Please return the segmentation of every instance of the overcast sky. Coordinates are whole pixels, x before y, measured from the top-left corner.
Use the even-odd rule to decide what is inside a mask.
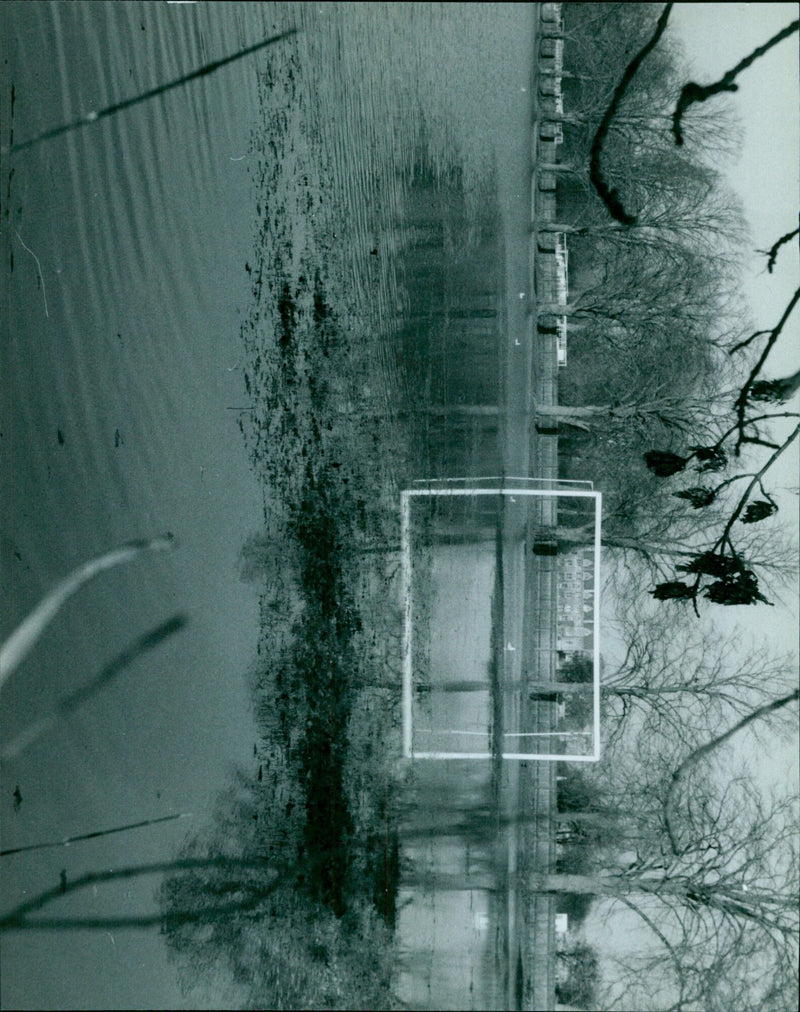
[[[780,236],[797,226],[798,200],[798,148],[800,141],[798,74],[798,34],[783,41],[739,76],[739,90],[732,100],[746,130],[741,158],[726,173],[742,200],[750,221],[754,248],[767,248]],[[798,4],[780,3],[676,4],[670,17],[671,28],[681,37],[687,56],[696,69],[698,83],[706,84],[718,79],[753,49],[798,17]],[[798,246],[783,248],[775,274],[769,276],[765,269],[765,259],[754,253],[747,291],[759,328],[775,321],[798,282]],[[797,368],[796,327],[776,345],[774,367],[777,375],[782,363],[789,373]]]

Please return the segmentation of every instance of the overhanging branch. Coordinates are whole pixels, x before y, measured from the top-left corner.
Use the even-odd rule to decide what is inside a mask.
[[[614,92],[612,99],[599,125],[592,142],[590,153],[590,182],[613,218],[624,225],[634,225],[637,220],[636,216],[628,214],[622,204],[617,189],[609,186],[604,177],[600,165],[600,158],[604,141],[620,103],[639,67],[658,42],[664,32],[673,3],[666,3],[651,37],[647,42],[631,60]]]
[[[800,228],[798,228],[780,237],[769,250],[759,250],[756,252],[761,252],[768,256],[767,269],[769,273],[772,273],[777,259],[778,252],[783,245],[789,242],[800,234]]]
[[[52,139],[110,116],[141,103],[214,72],[221,68],[296,34],[297,29],[289,29],[228,56],[205,65],[164,85],[160,85],[134,97],[113,104],[100,110],[93,111],[78,119],[43,132],[25,141],[11,146],[10,153],[14,154],[32,147],[46,140]]]
[[[799,29],[800,20],[796,20],[777,33],[765,43],[755,49],[717,81],[709,85],[703,86],[691,81],[684,86],[679,97],[673,116],[672,131],[677,145],[683,145],[682,121],[683,115],[692,104],[704,102],[715,95],[724,92],[733,92],[738,90],[738,85],[734,83],[737,76],[773,47]]]
[[[780,335],[786,323],[800,298],[800,288],[798,288],[793,295],[776,326],[772,330],[766,343],[757,361],[751,371],[737,398],[735,405],[740,434],[745,424],[745,412],[749,393],[773,346]]]
[[[725,732],[696,749],[682,762],[672,774],[670,784],[664,804],[664,820],[673,853],[677,856],[682,855],[673,824],[673,813],[677,788],[686,778],[692,767],[733,736],[750,724],[800,699],[800,690],[796,689],[791,693],[754,710],[735,724]]]

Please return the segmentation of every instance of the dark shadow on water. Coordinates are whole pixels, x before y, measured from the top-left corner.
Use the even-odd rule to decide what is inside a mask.
[[[267,896],[286,881],[286,873],[276,872],[262,860],[216,855],[202,858],[183,858],[84,874],[70,881],[63,877],[59,884],[26,900],[0,918],[0,931],[131,928],[147,928],[159,924],[167,933],[172,927],[220,920],[253,908],[264,901]],[[205,889],[202,895],[197,893],[186,906],[173,905],[157,913],[103,918],[81,917],[43,918],[30,916],[62,897],[89,887],[163,873],[210,872],[221,872],[227,884],[223,889]]]

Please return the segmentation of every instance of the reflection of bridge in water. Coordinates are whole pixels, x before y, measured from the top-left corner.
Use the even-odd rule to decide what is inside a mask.
[[[450,758],[441,762],[413,760],[403,822],[403,877],[400,895],[399,933],[404,963],[400,994],[410,1007],[463,1008],[554,1008],[556,896],[533,894],[526,884],[531,873],[555,870],[557,840],[556,761],[504,761],[508,743],[525,741],[525,752],[557,756],[553,741],[564,739],[566,709],[586,690],[559,677],[560,656],[577,648],[582,629],[594,634],[594,622],[566,624],[567,595],[574,610],[586,591],[599,592],[595,571],[579,592],[574,573],[569,594],[561,593],[561,641],[559,645],[558,590],[560,560],[557,525],[574,523],[553,497],[528,500],[512,495],[466,504],[462,515],[429,521],[428,591],[448,568],[461,591],[439,595],[435,622],[419,635],[428,657],[406,702],[414,725],[413,752],[485,754],[486,759]],[[567,252],[563,243],[541,226],[556,220],[554,173],[535,168],[556,163],[560,126],[547,118],[558,113],[559,4],[532,5],[531,62],[534,86],[509,111],[519,144],[501,168],[502,271],[497,280],[497,301],[483,291],[479,308],[460,316],[460,333],[474,332],[469,340],[428,348],[429,372],[418,386],[426,392],[418,411],[430,477],[518,475],[556,482],[558,431],[537,428],[531,406],[557,403],[558,370],[567,363],[563,318],[536,315],[536,305],[566,303]],[[468,378],[472,339],[481,341],[479,386]],[[499,383],[486,381],[487,346],[499,364]],[[575,724],[573,741],[593,739],[584,725]],[[415,617],[424,626],[423,606]]]

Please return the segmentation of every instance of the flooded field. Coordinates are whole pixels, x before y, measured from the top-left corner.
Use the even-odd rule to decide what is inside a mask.
[[[5,283],[12,314],[4,339],[5,461],[16,481],[3,492],[5,635],[66,570],[123,540],[171,531],[179,548],[164,564],[114,575],[71,606],[2,700],[3,733],[13,734],[167,613],[188,614],[188,628],[4,769],[4,798],[17,783],[25,802],[2,826],[6,849],[179,812],[195,821],[94,841],[85,850],[14,856],[14,874],[4,875],[3,906],[97,869],[184,862],[100,891],[81,890],[58,901],[67,915],[98,923],[125,910],[157,922],[153,930],[13,932],[3,944],[3,1003],[20,1007],[175,1007],[177,1002],[272,1007],[506,1007],[515,993],[519,942],[509,940],[509,843],[501,766],[495,761],[433,767],[401,762],[400,490],[419,478],[499,474],[527,463],[528,445],[510,445],[502,410],[525,370],[508,359],[508,333],[519,333],[527,296],[531,81],[535,32],[531,7],[301,4],[72,6],[68,9],[16,4],[5,37],[13,40],[3,99],[18,140],[292,27],[298,34],[193,86],[20,154],[5,175]],[[464,616],[495,593],[494,543],[484,559],[459,559],[429,531],[430,614],[443,565],[458,573],[429,635],[441,657],[463,640]],[[492,664],[491,606],[475,636],[476,665]]]

